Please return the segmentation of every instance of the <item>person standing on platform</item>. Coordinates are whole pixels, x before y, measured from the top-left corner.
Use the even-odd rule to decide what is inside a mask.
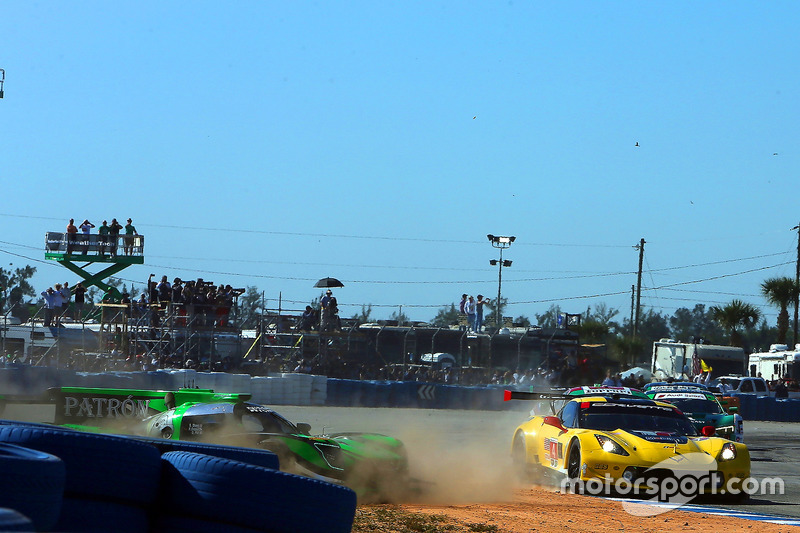
[[[87,220],[86,218],[80,226],[80,229],[82,233],[83,245],[83,253],[85,256],[88,252],[90,243],[90,234],[91,228],[94,228],[95,226]]]
[[[55,326],[60,328],[61,324],[61,317],[63,310],[63,302],[62,285],[58,283],[54,285],[53,301],[54,299],[53,308],[55,319]]]
[[[117,253],[119,233],[122,227],[114,217],[110,226],[109,227],[109,243],[110,253],[111,257],[116,257]]]
[[[81,321],[83,320],[83,310],[85,302],[85,295],[87,290],[82,284],[82,282],[78,282],[73,291],[75,299],[74,301],[75,305],[75,316],[76,320]]]
[[[68,282],[65,281],[63,286],[60,292],[61,292],[63,299],[62,307],[64,316],[69,316],[69,310],[70,300],[72,296],[72,292],[69,286]]]
[[[70,219],[66,229],[67,245],[67,254],[71,254],[73,250],[76,243],[77,239],[78,228],[74,224],[74,219]]]
[[[321,322],[320,327],[321,331],[327,331],[335,328],[336,326],[335,319],[338,312],[338,305],[336,299],[332,294],[332,290],[328,289],[325,296],[320,300],[321,310]]]
[[[481,331],[483,325],[484,311],[484,305],[491,303],[487,298],[485,301],[483,295],[479,294],[477,297],[477,300],[475,304],[476,310],[476,326],[475,328],[477,332]]]
[[[45,301],[44,312],[44,327],[51,327],[55,310],[55,293],[54,288],[50,287],[46,290],[41,293]]]
[[[102,224],[98,230],[98,245],[99,255],[103,257],[105,256],[105,253],[109,243],[108,241],[108,237],[110,229],[108,225],[106,220],[103,220]]]
[[[134,235],[139,235],[135,227],[132,223],[132,219],[129,218],[125,227],[124,228],[125,232],[124,243],[124,251],[125,255],[132,255],[134,246]]]
[[[476,305],[474,297],[469,296],[467,301],[465,305],[465,312],[467,316],[468,322],[468,329],[475,331],[476,321]]]

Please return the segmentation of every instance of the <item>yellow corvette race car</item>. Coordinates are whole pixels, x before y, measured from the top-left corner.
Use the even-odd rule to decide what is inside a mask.
[[[641,391],[620,387],[580,387],[560,393],[532,393],[505,391],[505,400],[524,399],[549,401],[551,415],[534,415],[515,429],[510,453],[517,469],[528,474],[554,474],[571,484],[566,488],[582,490],[593,487],[601,495],[605,489],[611,494],[627,494],[669,500],[678,492],[691,497],[702,494],[720,494],[743,500],[748,496],[746,482],[750,475],[750,455],[744,444],[713,436],[713,426],[703,427],[701,435],[690,420],[675,405],[650,399]]]

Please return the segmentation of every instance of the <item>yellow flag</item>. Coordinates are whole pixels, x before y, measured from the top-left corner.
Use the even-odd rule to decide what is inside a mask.
[[[701,369],[703,372],[707,372],[710,373],[713,369],[705,363],[705,361],[701,359]]]

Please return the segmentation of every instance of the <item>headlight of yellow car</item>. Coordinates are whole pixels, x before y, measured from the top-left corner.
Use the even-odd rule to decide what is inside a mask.
[[[736,458],[737,454],[735,444],[730,442],[724,444],[717,458],[718,462],[730,461]]]
[[[595,438],[596,437],[601,447],[605,452],[612,453],[624,456],[630,455],[616,442],[612,439],[608,437],[603,435],[595,434]]]

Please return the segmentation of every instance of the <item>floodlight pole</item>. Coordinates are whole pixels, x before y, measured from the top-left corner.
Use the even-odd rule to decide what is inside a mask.
[[[497,329],[500,330],[502,323],[502,317],[500,312],[501,306],[502,266],[511,266],[512,262],[503,260],[503,250],[509,248],[515,240],[514,236],[509,237],[499,236],[488,234],[486,238],[491,242],[492,246],[498,249],[500,254],[499,261],[490,260],[490,265],[498,264],[498,291],[495,309]]]

